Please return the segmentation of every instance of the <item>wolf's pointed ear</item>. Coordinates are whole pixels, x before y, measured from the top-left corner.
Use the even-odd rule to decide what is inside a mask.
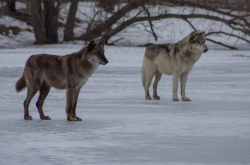
[[[205,31],[198,31],[195,33],[199,34],[203,34],[204,33],[205,35]]]
[[[86,48],[88,49],[86,51],[88,52],[92,50],[96,45],[97,44],[93,41],[95,40],[90,41],[90,42],[87,46]]]
[[[104,39],[100,41],[99,42],[98,44],[102,45],[103,47],[105,43],[105,39]]]
[[[198,31],[198,34],[203,35],[201,36],[205,37],[205,31]]]
[[[199,34],[195,31],[193,31],[190,35],[189,41],[191,41]]]

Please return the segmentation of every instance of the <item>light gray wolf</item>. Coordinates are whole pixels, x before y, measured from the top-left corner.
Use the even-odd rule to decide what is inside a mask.
[[[155,80],[153,86],[153,98],[156,100],[160,100],[160,98],[157,94],[157,85],[160,79],[161,79],[162,73],[169,75],[173,75],[173,92],[172,101],[179,101],[177,96],[178,86],[179,77],[180,78],[181,88],[181,95],[183,101],[191,101],[191,99],[187,98],[185,92],[186,84],[189,72],[190,72],[193,66],[199,59],[202,53],[209,51],[205,43],[205,31],[194,31],[186,37],[178,42],[174,44],[151,45],[147,47],[145,53],[143,61],[142,70],[142,80],[145,92],[145,100],[151,100],[149,92],[149,88],[152,79],[155,75]]]
[[[84,47],[79,51],[75,53],[70,54],[63,56],[45,54],[31,55],[27,61],[25,66],[23,75],[16,83],[16,87],[17,93],[26,87],[27,87],[27,97],[23,103],[24,107],[24,120],[32,120],[32,118],[29,114],[29,110],[28,110],[30,102],[33,97],[39,89],[40,93],[37,103],[36,104],[41,120],[50,120],[50,116],[45,116],[42,109],[44,101],[47,96],[49,92],[51,87],[58,89],[66,89],[66,105],[67,121],[81,121],[82,119],[76,116],[76,108],[78,96],[81,88],[87,82],[89,78],[97,69],[99,65],[106,65],[108,62],[104,54],[104,40],[96,44],[93,40],[88,45]]]

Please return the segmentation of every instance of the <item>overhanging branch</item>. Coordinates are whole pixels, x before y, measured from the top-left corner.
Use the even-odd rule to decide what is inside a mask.
[[[174,14],[162,14],[162,15],[147,17],[134,17],[124,22],[114,29],[113,30],[106,33],[105,34],[103,37],[106,39],[108,39],[119,32],[126,28],[130,25],[136,22],[147,21],[154,21],[169,18],[174,18],[181,19],[185,21],[186,21],[191,18],[201,18],[206,19],[213,20],[225,23],[225,24],[230,25],[230,23],[229,21],[224,19],[217,16],[206,15],[202,14],[190,14],[186,15]],[[243,33],[246,32],[242,29],[232,27],[232,29],[243,32]],[[188,22],[190,23],[189,20]]]
[[[188,19],[182,19],[184,20],[192,27],[194,31],[198,31],[196,29]]]
[[[206,38],[206,40],[219,45],[226,47],[233,50],[238,50],[238,48],[224,44],[220,42],[212,40],[213,39]]]
[[[157,36],[155,32],[154,33],[153,25],[151,20],[149,20],[149,23],[152,34],[154,36],[155,40],[156,42],[157,40]],[[150,17],[150,13],[147,8],[143,5],[142,8],[143,6],[143,8],[146,12],[148,16],[149,17]]]
[[[229,33],[222,31],[219,31],[215,32],[210,32],[205,35],[208,36],[214,34],[222,34],[235,37],[244,41],[250,44],[250,41],[242,37]]]

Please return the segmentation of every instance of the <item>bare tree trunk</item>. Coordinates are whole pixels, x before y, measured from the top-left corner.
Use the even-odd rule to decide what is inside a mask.
[[[48,43],[48,40],[45,34],[44,28],[43,27],[43,23],[41,15],[41,0],[33,0],[31,6],[32,6],[31,9],[31,20],[34,31],[35,36],[36,40],[34,44],[43,44]]]
[[[59,1],[55,0],[44,0],[44,24],[46,37],[50,39],[52,43],[58,43],[58,32],[57,34],[58,27],[58,23],[59,7],[61,3]]]
[[[31,14],[31,4],[32,0],[26,0],[27,12],[29,14]]]
[[[64,35],[64,41],[70,41],[74,39],[74,35],[73,31],[75,23],[75,17],[77,10],[77,8],[79,0],[72,0],[71,2],[70,9],[68,15],[67,21],[65,26]]]
[[[13,0],[7,0],[8,11],[9,10],[11,12],[15,12],[16,11],[15,2],[17,1]]]
[[[245,0],[246,9],[249,13],[250,9],[250,1],[249,0]]]

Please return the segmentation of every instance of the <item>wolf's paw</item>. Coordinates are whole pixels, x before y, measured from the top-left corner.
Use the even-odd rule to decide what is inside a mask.
[[[151,97],[150,96],[146,96],[145,99],[147,100],[151,100]]]
[[[76,117],[68,116],[67,119],[69,121],[77,121],[77,118]]]
[[[82,121],[82,119],[78,117],[71,116],[69,117],[68,115],[67,120],[70,121]]]
[[[50,120],[52,119],[48,116],[45,116],[40,119],[42,120]]]
[[[31,116],[24,116],[24,120],[33,120]]]
[[[189,98],[183,98],[182,96],[182,101],[191,101],[191,99]]]
[[[79,117],[76,117],[77,121],[81,121],[83,120]]]
[[[154,100],[160,100],[160,97],[158,96],[153,96]]]
[[[175,101],[179,101],[178,97],[173,97],[172,100]]]

